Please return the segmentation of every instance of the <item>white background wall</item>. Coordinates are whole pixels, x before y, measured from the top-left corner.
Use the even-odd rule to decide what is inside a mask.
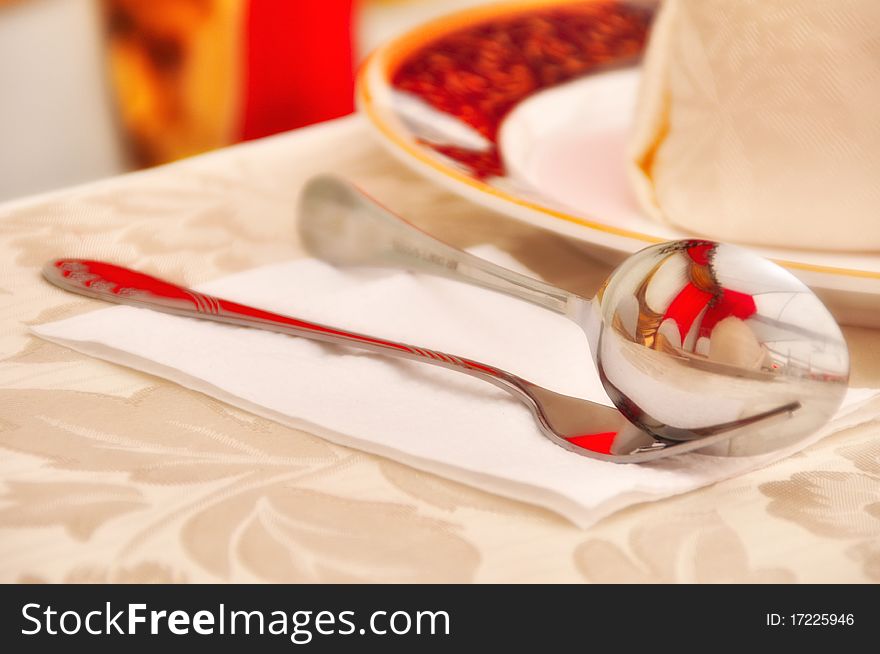
[[[0,200],[34,193],[118,173],[123,169],[123,158],[107,87],[99,18],[94,0],[23,0],[0,6]]]

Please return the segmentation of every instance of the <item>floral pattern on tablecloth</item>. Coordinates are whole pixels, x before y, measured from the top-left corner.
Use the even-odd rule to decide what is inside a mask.
[[[97,256],[192,284],[250,267],[301,255],[293,226],[297,188],[311,173],[330,170],[353,178],[393,207],[447,240],[463,246],[491,241],[553,281],[590,294],[609,271],[563,239],[485,212],[432,186],[395,163],[374,144],[359,118],[354,117],[142,173],[0,207],[0,581],[47,582],[366,581],[432,582],[547,581],[626,582],[880,582],[880,402],[859,409],[859,424],[770,467],[681,496],[626,509],[584,531],[546,510],[502,498],[378,457],[328,443],[312,435],[262,419],[166,381],[82,355],[31,336],[27,327],[94,310],[100,303],[71,297],[41,281],[39,267],[55,256]],[[880,365],[871,353],[876,334],[849,328],[859,386],[880,386]]]

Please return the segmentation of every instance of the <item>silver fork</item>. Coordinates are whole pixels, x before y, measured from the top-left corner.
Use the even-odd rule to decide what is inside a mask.
[[[150,309],[175,315],[249,327],[355,347],[380,354],[418,361],[464,373],[491,383],[518,398],[531,410],[543,434],[557,444],[576,453],[615,462],[642,462],[708,445],[713,439],[726,438],[726,427],[740,427],[747,423],[723,426],[704,440],[675,443],[652,436],[633,426],[616,410],[599,404],[557,393],[493,366],[455,355],[340,329],[270,312],[209,295],[123,267],[104,262],[79,259],[56,259],[45,264],[43,275],[51,283],[67,291],[115,303]]]

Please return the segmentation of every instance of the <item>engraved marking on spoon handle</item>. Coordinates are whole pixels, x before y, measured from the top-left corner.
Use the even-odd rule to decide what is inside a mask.
[[[562,314],[567,315],[571,305],[577,298],[572,294],[548,284],[507,269],[485,260],[441,243],[431,238],[424,239],[408,238],[403,234],[392,239],[391,250],[376,263],[386,263],[404,267],[419,272],[429,273],[472,284],[510,295]]]
[[[507,269],[453,247],[434,238],[395,214],[353,185],[333,176],[323,175],[310,180],[301,195],[298,226],[303,243],[312,254],[337,265],[371,265],[401,267],[414,271],[438,275],[474,284],[513,296],[572,317],[587,300],[549,284]]]

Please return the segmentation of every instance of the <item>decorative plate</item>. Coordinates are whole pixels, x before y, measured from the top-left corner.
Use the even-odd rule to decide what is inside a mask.
[[[634,106],[640,73],[638,65],[653,14],[650,4],[607,0],[527,0],[478,8],[433,21],[381,47],[365,62],[358,81],[358,103],[393,154],[447,188],[491,209],[582,242],[594,255],[613,262],[654,242],[693,236],[652,219],[641,212],[630,192],[625,167],[625,139]],[[790,269],[817,292],[842,322],[880,327],[880,254],[789,250],[766,248],[752,248]]]

